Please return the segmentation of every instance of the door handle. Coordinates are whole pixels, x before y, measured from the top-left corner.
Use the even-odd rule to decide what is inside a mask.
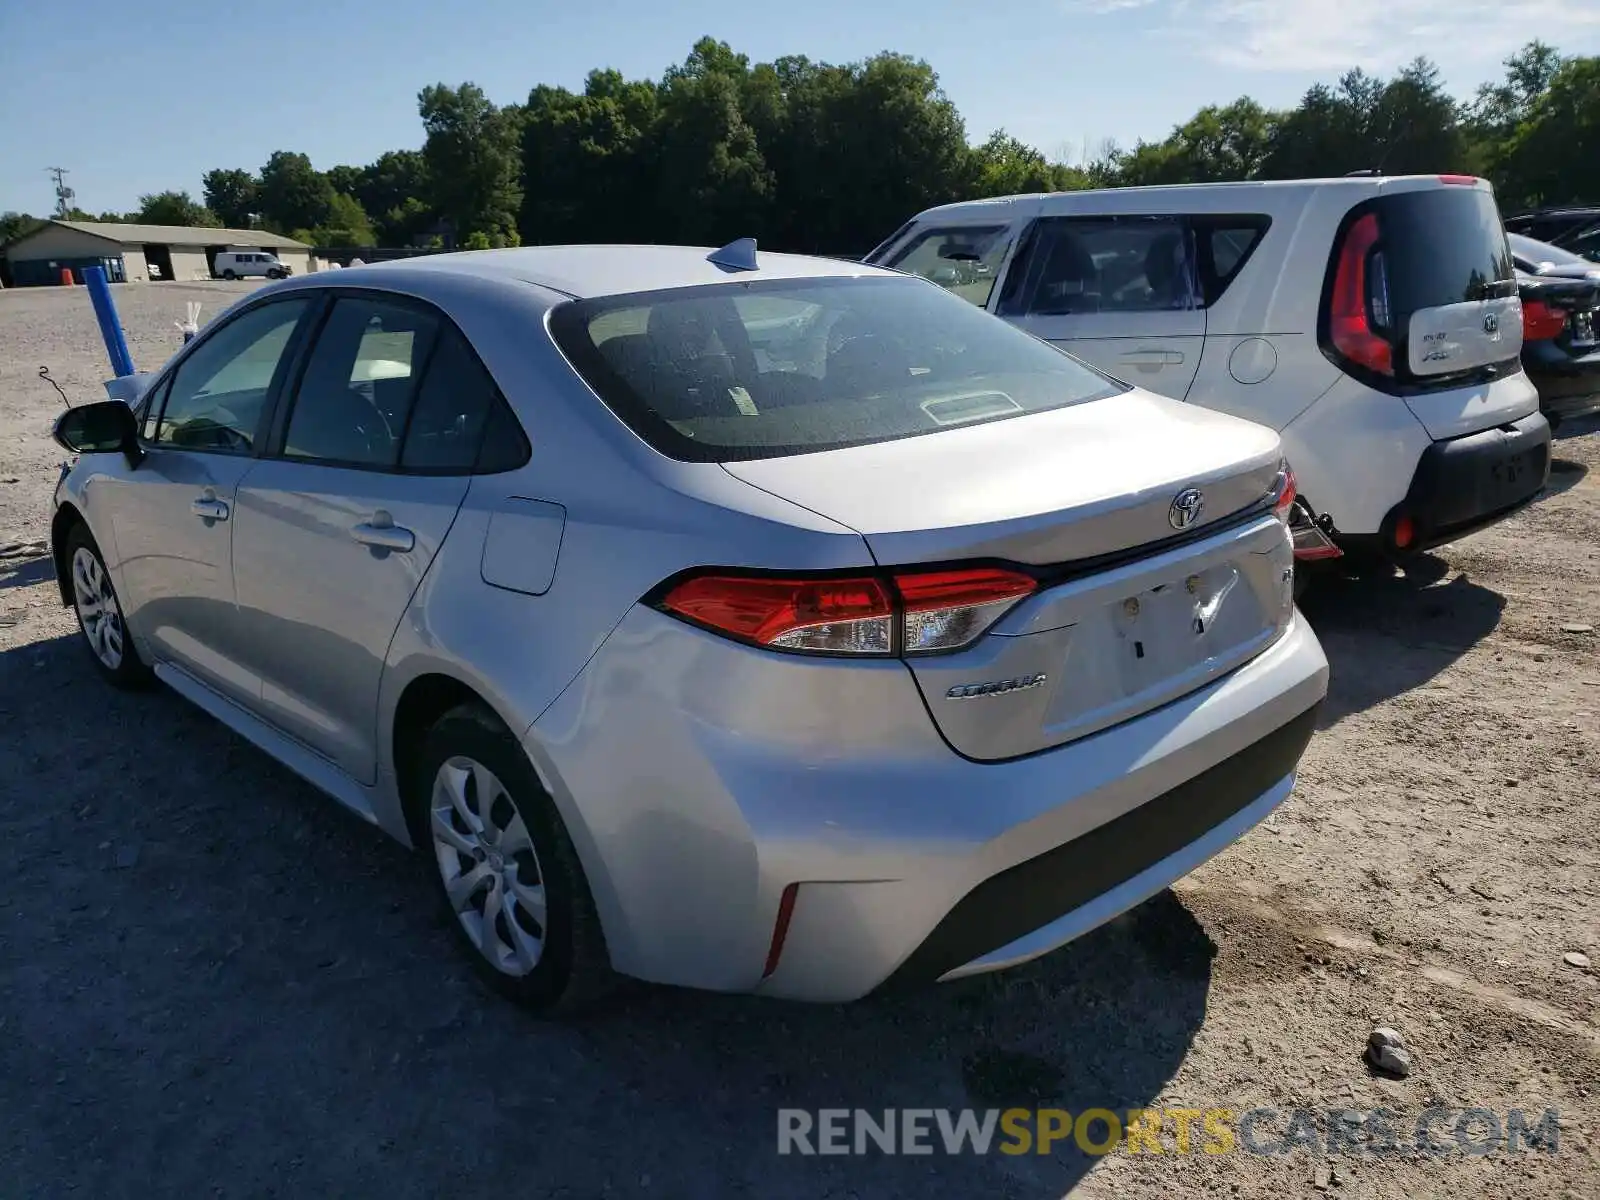
[[[229,508],[226,503],[212,496],[204,496],[191,501],[191,513],[204,519],[219,521],[227,520],[229,515]]]
[[[412,550],[415,544],[415,536],[412,530],[395,525],[391,515],[380,509],[370,520],[352,526],[351,533],[356,541],[367,546],[404,553]]]
[[[1182,352],[1160,349],[1138,349],[1124,352],[1121,356],[1121,362],[1143,365],[1178,365],[1185,360]]]

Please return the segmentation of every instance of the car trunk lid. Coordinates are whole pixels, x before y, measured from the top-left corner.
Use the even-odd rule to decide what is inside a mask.
[[[1281,463],[1277,434],[1259,425],[1136,391],[1063,409],[913,438],[799,456],[723,464],[732,475],[860,531],[879,565],[893,569],[977,562],[1021,564],[1041,585],[974,644],[956,652],[906,656],[937,726],[958,752],[981,761],[1008,758],[1061,744],[1167,703],[1247,661],[1276,639],[1291,613],[1292,551],[1285,527],[1269,510]]]

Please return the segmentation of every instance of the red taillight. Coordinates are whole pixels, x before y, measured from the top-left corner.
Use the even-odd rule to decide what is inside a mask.
[[[965,645],[974,640],[1018,600],[1034,591],[1037,585],[1031,577],[1002,569],[981,568],[895,575],[895,581],[903,607],[903,649],[908,652],[940,650]]]
[[[685,580],[666,596],[663,606],[681,616],[738,639],[785,648],[856,653],[888,653],[891,649],[891,621],[894,609],[885,585],[873,577],[802,579],[706,575]]]
[[[1524,340],[1529,341],[1547,340],[1559,336],[1565,327],[1570,313],[1566,310],[1554,307],[1540,300],[1524,300],[1523,307]]]
[[[1392,349],[1388,341],[1373,330],[1369,312],[1369,291],[1374,282],[1383,283],[1380,274],[1375,281],[1369,273],[1368,263],[1380,235],[1377,215],[1369,212],[1353,223],[1346,232],[1339,252],[1329,309],[1329,338],[1334,349],[1347,360],[1375,372],[1393,374]],[[1379,296],[1379,300],[1387,307],[1387,296]]]
[[[1287,525],[1297,497],[1297,488],[1295,478],[1291,468],[1285,466],[1278,476],[1277,489],[1274,496],[1273,507],[1275,515]]]
[[[1446,174],[1438,176],[1439,181],[1444,184],[1451,185],[1474,186],[1479,182],[1479,177],[1460,174]]]
[[[674,586],[660,602],[664,609],[729,637],[773,648],[835,654],[882,655],[955,649],[974,641],[1020,599],[1036,589],[1036,581],[1020,572],[986,568],[896,573],[885,581],[871,576],[840,578],[755,577],[709,574],[692,577]]]

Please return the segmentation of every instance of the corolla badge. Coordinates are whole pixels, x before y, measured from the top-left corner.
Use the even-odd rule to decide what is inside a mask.
[[[1178,493],[1171,502],[1168,515],[1169,523],[1174,529],[1183,530],[1193,525],[1200,515],[1204,506],[1204,497],[1202,492],[1195,488],[1188,488]]]
[[[1485,333],[1489,335],[1497,335],[1499,331],[1499,319],[1497,314],[1493,312],[1489,312],[1484,315],[1483,322],[1483,328]]]
[[[960,700],[1005,695],[1042,686],[1048,681],[1045,673],[1036,673],[1002,680],[954,686],[948,689],[945,698]]]

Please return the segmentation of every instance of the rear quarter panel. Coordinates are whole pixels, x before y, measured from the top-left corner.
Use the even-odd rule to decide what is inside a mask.
[[[520,738],[562,692],[640,598],[670,576],[694,566],[779,567],[796,570],[860,567],[871,563],[864,539],[851,529],[735,480],[715,464],[679,464],[650,450],[624,427],[573,373],[543,330],[544,308],[532,288],[509,294],[464,276],[456,288],[426,289],[467,334],[519,418],[532,448],[529,462],[519,470],[474,478],[453,527],[398,629],[387,656],[377,715],[384,772],[393,777],[392,721],[406,686],[424,674],[444,674],[474,689]],[[485,543],[493,521],[498,543],[520,541],[549,554],[551,512],[564,513],[552,569],[521,577],[493,564],[485,579]],[[384,827],[405,840],[404,821],[398,811],[378,814]],[[582,812],[562,812],[583,851]],[[529,522],[525,539],[515,525]]]

